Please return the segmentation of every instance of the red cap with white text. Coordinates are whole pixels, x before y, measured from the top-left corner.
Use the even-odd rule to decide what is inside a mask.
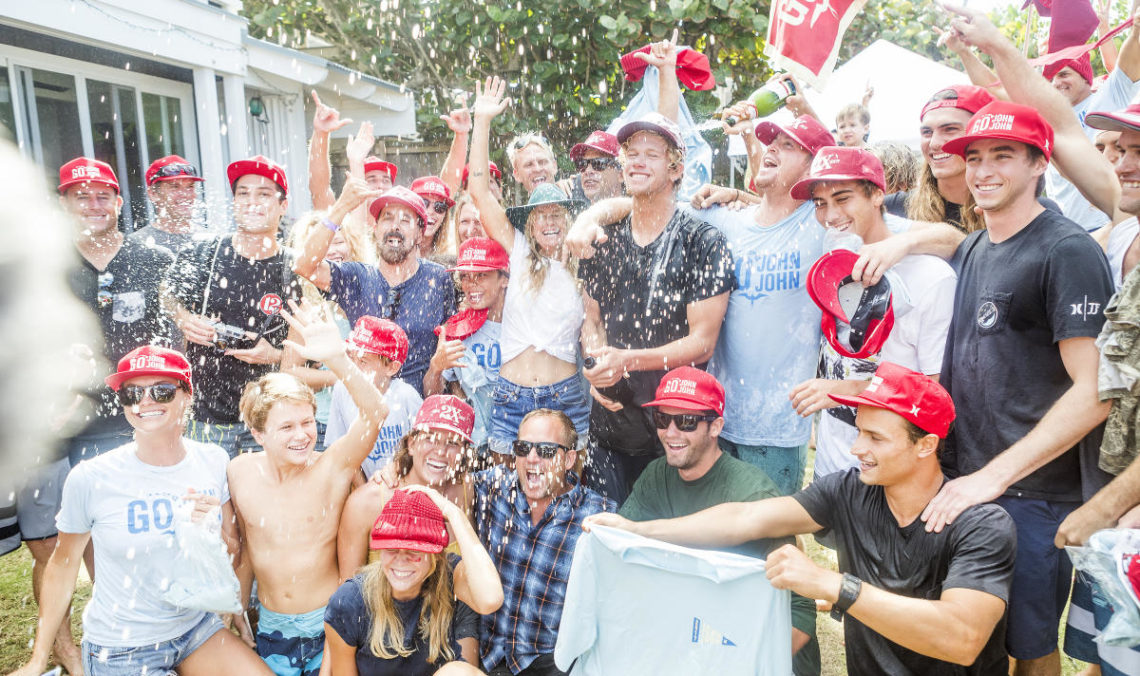
[[[453,395],[432,395],[425,399],[418,412],[412,426],[414,430],[431,431],[444,431],[456,433],[461,436],[470,443],[475,419],[474,411],[470,405]]]
[[[59,182],[58,191],[62,194],[71,186],[84,183],[95,183],[109,186],[119,193],[119,184],[112,168],[107,163],[87,157],[78,157],[61,166],[59,172]]]
[[[167,377],[184,382],[188,386],[188,391],[192,392],[191,375],[191,366],[183,354],[174,350],[157,346],[145,345],[131,351],[119,360],[116,372],[106,377],[104,382],[113,390],[117,391],[128,380],[135,378],[149,376]]]
[[[818,152],[812,162],[809,175],[792,186],[790,193],[795,200],[812,200],[812,186],[819,181],[842,181],[867,180],[885,191],[884,169],[881,162],[873,153],[859,148],[847,147],[827,147]]]
[[[654,399],[642,406],[666,406],[696,411],[713,410],[718,416],[723,414],[725,403],[725,390],[716,378],[710,374],[694,367],[684,366],[669,371],[661,380],[656,390]]]
[[[965,157],[968,146],[976,141],[993,139],[1000,140],[1009,140],[1026,144],[1040,149],[1047,160],[1051,157],[1054,136],[1052,128],[1035,108],[1005,101],[995,100],[978,111],[969,121],[966,134],[946,142],[942,147],[945,152]]]
[[[862,393],[854,396],[830,395],[831,399],[841,404],[852,406],[865,405],[892,411],[927,432],[945,438],[956,416],[954,404],[948,392],[939,384],[927,376],[891,362],[882,362]]]

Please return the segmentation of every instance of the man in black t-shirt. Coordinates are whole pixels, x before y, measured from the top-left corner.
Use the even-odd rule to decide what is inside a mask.
[[[705,364],[713,351],[727,307],[728,295],[735,285],[730,254],[724,236],[713,227],[675,208],[675,188],[683,174],[684,146],[676,123],[656,112],[623,126],[616,135],[622,146],[624,179],[633,204],[632,215],[605,229],[607,240],[592,259],[581,261],[579,271],[587,298],[583,342],[586,352],[597,362],[585,372],[595,398],[590,423],[592,441],[596,444],[593,461],[598,473],[591,484],[620,503],[648,462],[663,452],[647,410],[641,406],[652,399],[657,384],[669,367]]]
[[[706,548],[733,546],[759,539],[828,531],[836,540],[840,573],[819,566],[793,545],[785,545],[767,556],[766,572],[773,586],[833,604],[832,616],[844,621],[848,673],[997,676],[1008,674],[1008,661],[1004,646],[1004,619],[1017,545],[1012,519],[994,504],[971,506],[941,532],[926,531],[919,516],[944,483],[937,450],[955,418],[954,405],[946,391],[929,377],[889,362],[883,362],[862,395],[831,397],[840,404],[857,406],[858,438],[850,450],[860,461],[859,467],[825,476],[793,496],[718,505],[686,517],[635,523],[611,514],[590,516],[583,526],[612,526],[682,545]]]
[[[232,163],[226,171],[234,194],[235,233],[182,250],[164,280],[164,302],[187,340],[187,354],[198,390],[187,435],[195,440],[221,445],[234,457],[244,449],[258,447],[249,432],[240,421],[238,404],[245,385],[278,367],[287,326],[278,313],[288,299],[299,297],[298,282],[292,271],[293,256],[278,244],[278,227],[287,207],[287,183],[283,168],[267,158],[259,156]]]

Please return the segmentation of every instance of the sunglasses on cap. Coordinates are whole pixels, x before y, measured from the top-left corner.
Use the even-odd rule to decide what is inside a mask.
[[[438,214],[446,214],[450,207],[445,201],[435,201],[431,204],[431,208]]]
[[[524,134],[518,137],[508,145],[508,152],[515,152],[522,149],[531,144],[536,144],[548,150],[551,150],[550,142],[542,135],[534,132]]]
[[[513,441],[513,453],[519,457],[528,457],[532,449],[536,451],[539,457],[545,459],[550,459],[555,457],[559,451],[567,451],[572,450],[567,447],[554,442],[535,442],[519,440]]]
[[[679,431],[684,432],[691,432],[695,430],[700,422],[710,422],[716,420],[719,416],[712,414],[677,414],[675,415],[667,414],[658,410],[654,410],[652,416],[655,427],[660,430],[665,430],[669,428],[670,423],[674,423]]]
[[[603,171],[609,168],[613,168],[618,166],[617,160],[610,158],[592,158],[588,159],[580,159],[575,161],[574,165],[579,172],[584,171],[587,166],[597,172]]]
[[[159,404],[170,403],[179,389],[185,389],[185,385],[172,383],[157,383],[148,386],[132,385],[125,385],[118,390],[117,397],[120,404],[124,407],[134,406],[141,402],[148,393],[152,401]]]
[[[158,169],[153,176],[152,180],[159,178],[168,178],[180,176],[194,177],[198,177],[198,173],[196,168],[189,164],[176,163],[166,165]]]

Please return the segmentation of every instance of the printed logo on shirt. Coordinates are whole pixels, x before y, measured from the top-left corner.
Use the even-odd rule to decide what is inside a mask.
[[[736,643],[726,637],[723,633],[704,624],[700,618],[694,616],[693,621],[691,642],[703,646],[723,646],[736,647]]]
[[[1071,304],[1071,316],[1081,316],[1082,320],[1086,320],[1090,317],[1094,317],[1100,312],[1101,304],[1096,302],[1089,302],[1087,294],[1081,303],[1077,303]]]
[[[997,324],[999,313],[997,306],[991,301],[987,301],[978,308],[976,319],[977,325],[984,329],[989,329]]]
[[[112,315],[113,321],[124,323],[132,323],[144,318],[146,308],[145,295],[139,291],[130,291],[114,295],[113,300]]]
[[[281,310],[283,303],[281,297],[276,294],[268,293],[263,296],[259,302],[258,308],[266,315],[272,315],[276,314]]]
[[[801,253],[797,250],[778,253],[760,252],[752,252],[734,258],[735,273],[738,284],[738,293],[750,300],[754,301],[779,292],[801,289]]]

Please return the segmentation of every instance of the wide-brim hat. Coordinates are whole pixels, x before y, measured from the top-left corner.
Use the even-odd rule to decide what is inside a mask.
[[[555,205],[564,207],[574,215],[589,204],[585,201],[568,197],[555,185],[550,183],[542,183],[531,194],[527,205],[511,207],[506,210],[506,214],[513,227],[525,233],[525,226],[530,214],[538,206]]]

